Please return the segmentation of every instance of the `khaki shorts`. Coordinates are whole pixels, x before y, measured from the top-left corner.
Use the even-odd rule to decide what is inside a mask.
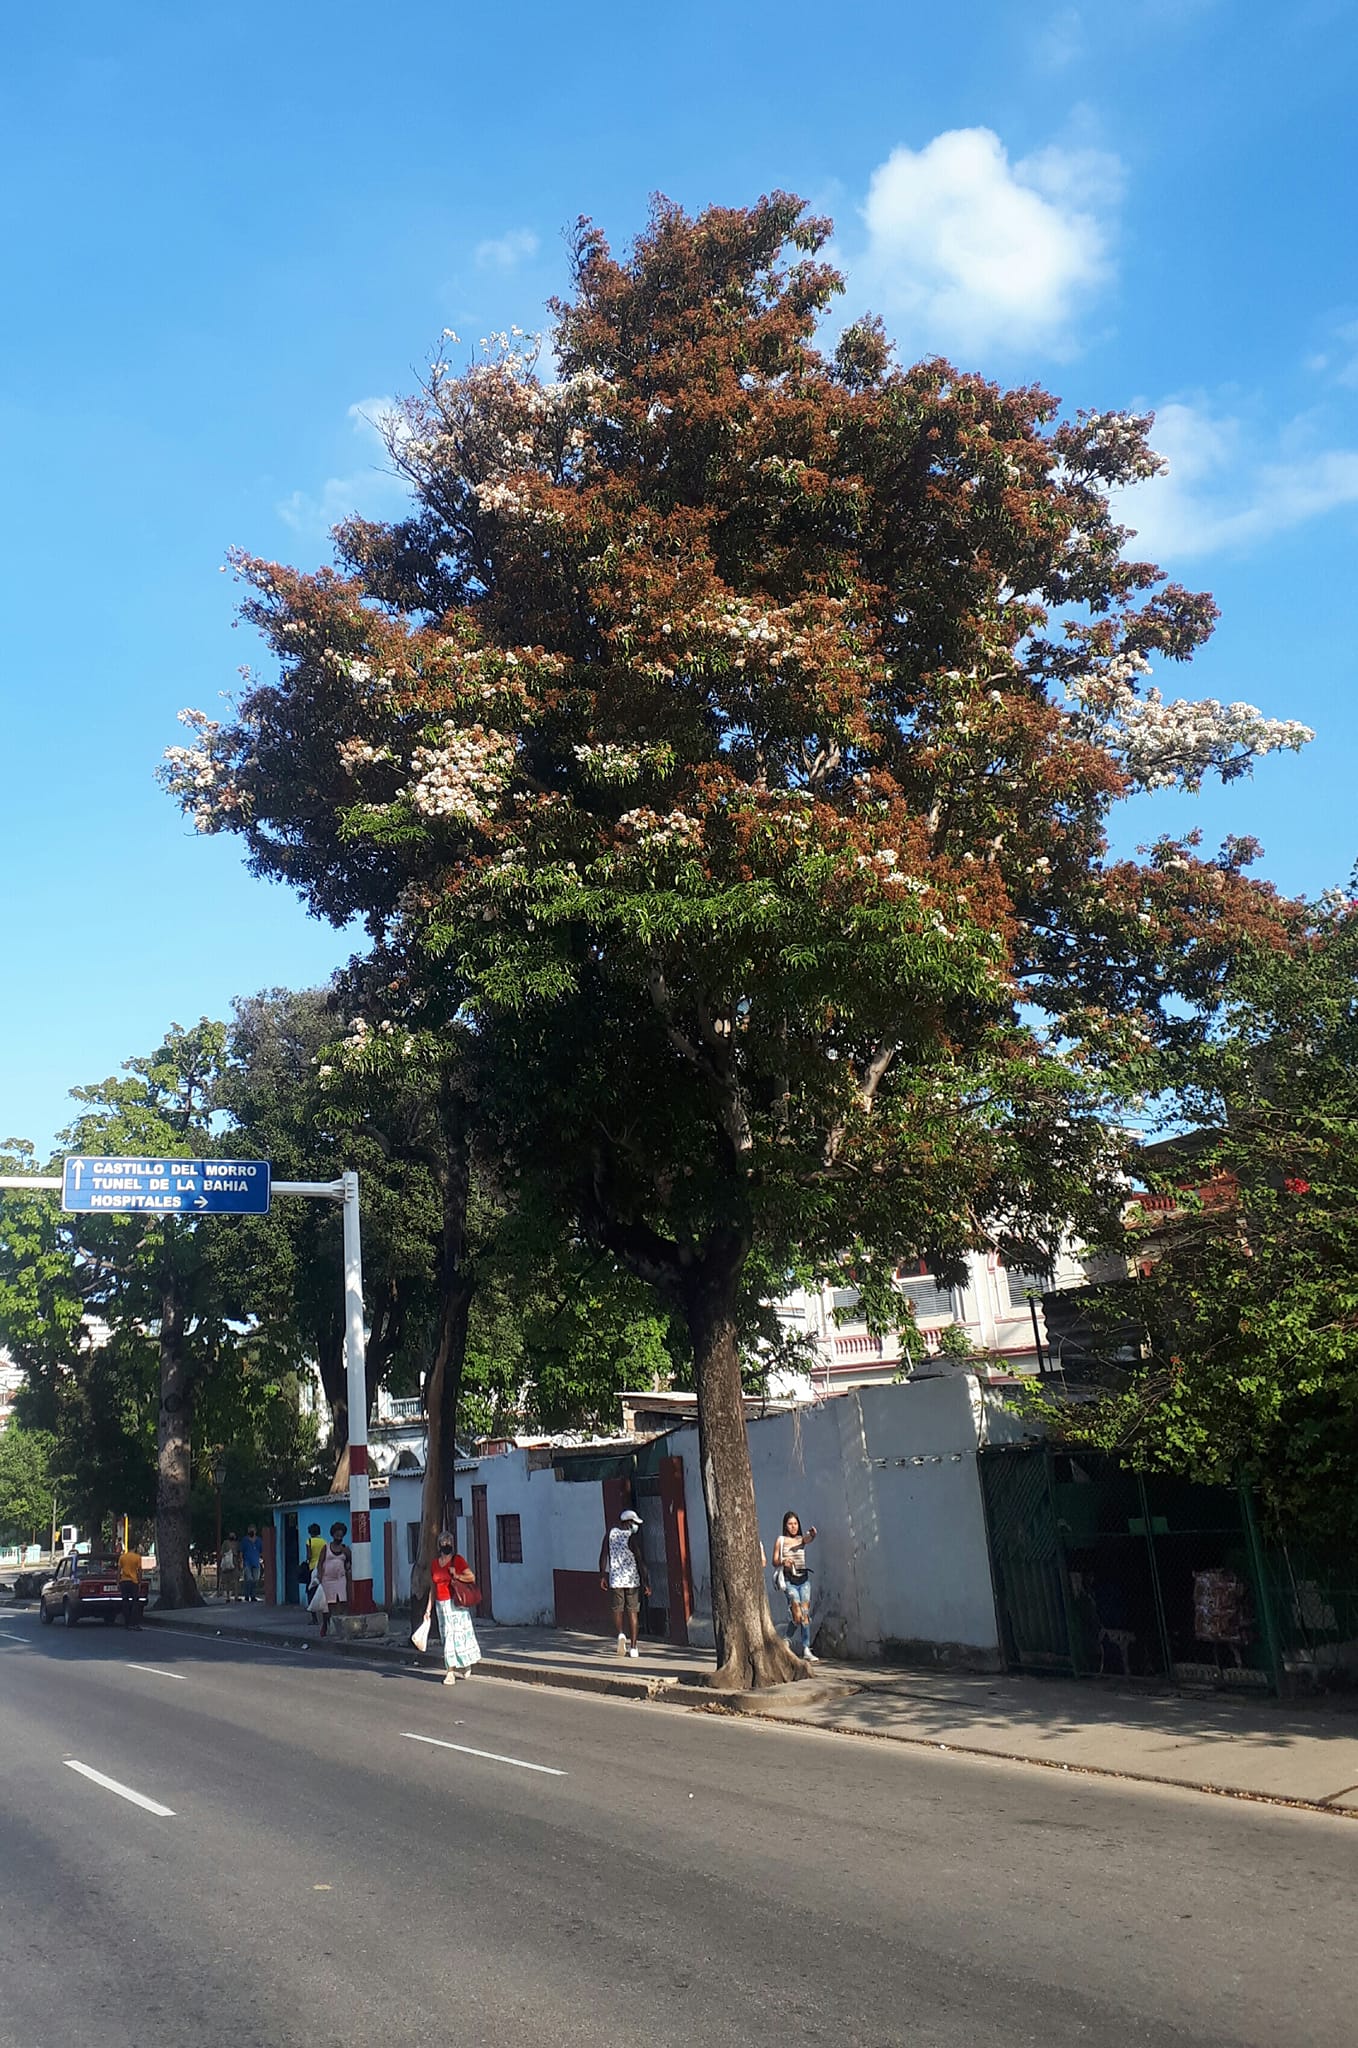
[[[641,1588],[635,1587],[613,1587],[609,1590],[614,1616],[621,1616],[625,1609],[629,1614],[641,1614]]]

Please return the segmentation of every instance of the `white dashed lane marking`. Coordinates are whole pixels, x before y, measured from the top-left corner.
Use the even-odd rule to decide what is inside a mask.
[[[174,1810],[142,1794],[80,1761],[71,1758],[65,1759],[66,1766],[92,1782],[158,1817],[174,1817]]]
[[[504,1764],[542,1774],[562,1777],[569,1775],[563,1770],[460,1744],[403,1730],[403,1738],[453,1751],[480,1759]]]

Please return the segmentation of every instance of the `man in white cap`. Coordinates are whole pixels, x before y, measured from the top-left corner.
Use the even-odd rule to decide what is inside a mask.
[[[617,1653],[635,1659],[639,1657],[638,1636],[641,1601],[650,1594],[641,1542],[642,1518],[633,1508],[622,1511],[617,1525],[609,1529],[601,1548],[599,1563],[602,1588],[610,1592],[614,1625],[617,1630]]]

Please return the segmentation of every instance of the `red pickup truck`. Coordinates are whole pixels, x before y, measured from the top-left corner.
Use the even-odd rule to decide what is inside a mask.
[[[122,1610],[117,1559],[106,1554],[71,1555],[61,1559],[53,1576],[43,1585],[39,1597],[40,1620],[49,1625],[59,1616],[65,1626],[71,1627],[87,1615],[97,1615],[107,1624],[112,1624]],[[144,1584],[136,1618],[140,1621],[146,1598]]]

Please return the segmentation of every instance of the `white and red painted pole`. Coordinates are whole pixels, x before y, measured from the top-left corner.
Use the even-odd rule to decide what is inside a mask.
[[[348,1408],[350,1541],[352,1560],[352,1612],[362,1615],[374,1613],[367,1427],[367,1397],[358,1174],[348,1170],[342,1175],[345,1312],[345,1346]]]

